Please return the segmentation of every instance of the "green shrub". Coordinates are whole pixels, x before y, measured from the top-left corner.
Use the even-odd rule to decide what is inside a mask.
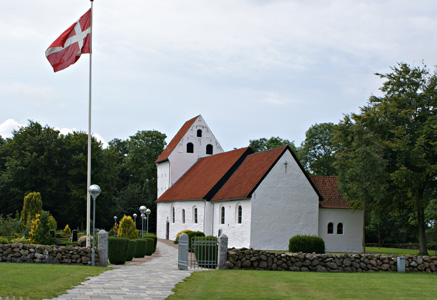
[[[50,215],[48,219],[48,224],[49,228],[55,232],[56,232],[57,228],[57,222],[55,218],[51,215]]]
[[[154,241],[154,245],[153,252],[157,251],[156,250],[157,242],[158,240],[156,235],[152,233],[146,233],[148,234],[144,234],[144,238],[152,238]]]
[[[29,240],[24,237],[17,237],[19,238],[15,238],[9,241],[11,242],[8,243],[15,244],[29,244],[30,242]]]
[[[42,200],[41,196],[39,192],[32,192],[28,194],[24,197],[24,199],[23,208],[21,214],[21,219],[27,226],[30,221],[31,221],[36,219],[36,215],[41,215],[43,211],[42,208]]]
[[[7,215],[5,218],[4,216],[0,214],[0,236],[11,236],[22,232],[24,228],[24,223],[20,218],[18,213],[17,211],[17,215],[14,219],[11,215]]]
[[[188,233],[187,232],[189,243],[189,248],[190,252],[194,252],[192,250],[192,243],[193,237],[205,237],[205,234],[203,232],[197,231],[192,231]]]
[[[49,219],[50,213],[46,211],[42,211],[41,215],[36,215],[36,219],[32,220],[31,223],[31,230],[29,234],[30,240],[33,243],[44,245],[51,245],[56,243],[56,239],[53,237],[51,237],[49,232],[50,230],[49,223]]]
[[[312,235],[314,236],[306,235],[296,235],[289,240],[289,252],[294,252],[313,253],[324,254],[325,252],[325,244],[322,238]]]
[[[126,254],[129,240],[125,238],[112,237],[108,237],[108,257],[111,264],[124,264],[126,260]]]
[[[0,244],[9,244],[9,239],[5,237],[1,236],[0,237]]]
[[[117,236],[123,238],[134,239],[138,238],[138,231],[134,222],[133,221],[132,217],[124,215],[120,222]]]
[[[146,255],[147,249],[147,241],[144,239],[138,239],[133,241],[137,242],[136,243],[136,251],[134,257],[137,258],[142,258]]]
[[[126,261],[131,261],[135,255],[136,249],[137,244],[136,244],[135,240],[129,240],[126,252]]]
[[[65,235],[70,236],[71,236],[72,233],[70,228],[68,224],[64,227],[63,231]]]
[[[199,267],[210,268],[216,268],[217,264],[218,248],[217,242],[217,238],[213,236],[208,236],[204,237],[195,237],[193,247],[193,251],[195,254],[197,263]],[[205,245],[201,245],[202,241],[213,241],[216,242],[211,244]]]
[[[149,256],[153,254],[154,252],[154,242],[153,238],[146,238],[144,239],[146,242],[146,253],[145,255]]]

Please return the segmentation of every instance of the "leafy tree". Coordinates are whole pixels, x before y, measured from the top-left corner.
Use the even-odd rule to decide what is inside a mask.
[[[38,214],[36,219],[32,221],[31,230],[29,234],[30,240],[33,243],[44,245],[50,245],[55,243],[56,241],[54,237],[51,237],[49,232],[50,230],[49,223],[49,219],[50,213],[46,211],[43,211],[40,215]]]
[[[407,64],[402,63],[392,68],[392,72],[387,74],[375,74],[386,80],[381,89],[383,96],[371,96],[368,105],[362,108],[360,114],[354,114],[345,117],[336,136],[337,140],[341,145],[341,152],[338,156],[337,165],[342,189],[350,199],[354,199],[368,203],[373,200],[379,206],[383,203],[384,207],[389,208],[393,214],[398,214],[406,206],[416,214],[419,245],[419,252],[427,255],[425,231],[426,226],[425,209],[431,199],[435,198],[437,176],[437,145],[435,139],[437,135],[437,118],[436,114],[437,100],[437,78],[436,73],[431,73],[424,67],[411,67]],[[354,197],[353,190],[358,191]],[[362,135],[355,135],[358,131]]]
[[[250,140],[249,143],[249,147],[255,152],[257,152],[269,150],[281,147],[287,145],[297,154],[298,150],[295,145],[293,141],[290,141],[286,139],[283,139],[279,137],[271,137],[270,139],[262,138],[255,140]]]
[[[5,218],[4,216],[0,214],[0,236],[12,236],[12,235],[21,233],[24,227],[24,223],[23,222],[20,218],[20,216],[17,211],[17,215],[14,219],[11,215],[7,215]]]
[[[42,213],[42,201],[41,196],[39,192],[33,192],[28,194],[24,197],[24,201],[23,208],[21,214],[21,220],[23,220],[26,226],[30,221],[31,221],[35,219],[37,214],[38,215]]]
[[[337,151],[338,147],[332,140],[335,127],[334,123],[323,123],[319,124],[316,124],[310,127],[306,132],[306,137],[300,148],[300,152],[301,162],[307,171],[313,175],[320,176],[332,176],[336,175],[336,171],[333,165],[334,161],[334,153]]]
[[[137,239],[138,237],[138,231],[135,224],[130,216],[128,216],[124,215],[120,222],[118,230],[118,237],[122,237],[132,239]]]

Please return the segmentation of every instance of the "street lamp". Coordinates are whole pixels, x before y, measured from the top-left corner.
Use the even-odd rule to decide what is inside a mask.
[[[150,208],[149,210],[148,208],[145,213],[147,217],[146,216],[147,220],[147,233],[149,233],[148,229],[149,225],[149,216],[151,212]]]
[[[142,239],[143,237],[143,221],[145,216],[144,212],[145,213],[147,209],[146,206],[142,205],[141,207],[140,205],[139,211],[141,212],[142,226]]]
[[[114,218],[114,227],[116,225],[117,217],[117,216],[112,217]]]
[[[95,266],[95,216],[96,198],[100,195],[101,191],[101,188],[97,185],[94,184],[89,187],[88,192],[89,192],[93,199],[93,234],[92,253],[92,266]]]
[[[137,214],[135,213],[133,214],[135,226],[136,228],[136,222]]]

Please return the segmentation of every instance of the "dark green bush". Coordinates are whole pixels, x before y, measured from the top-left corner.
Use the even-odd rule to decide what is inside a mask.
[[[0,244],[9,244],[9,239],[6,237],[0,236]]]
[[[218,251],[217,238],[213,236],[208,236],[204,237],[195,237],[193,241],[193,251],[195,254],[197,263],[199,267],[210,268],[216,268],[217,264],[218,256]],[[214,241],[215,243],[207,245],[202,245],[202,241]]]
[[[145,255],[149,256],[153,254],[155,250],[154,241],[154,239],[152,238],[147,238],[143,239],[146,241],[146,253]]]
[[[108,239],[108,257],[111,264],[124,264],[126,260],[126,254],[129,240],[124,238],[110,237]]]
[[[129,240],[128,243],[126,253],[126,261],[131,261],[135,255],[136,249],[137,244],[136,244],[135,240]]]
[[[190,252],[194,252],[192,250],[192,243],[193,237],[205,237],[205,234],[203,232],[197,231],[192,231],[187,233],[189,241],[189,246]]]
[[[147,249],[147,241],[144,239],[137,239],[136,242],[136,247],[135,258],[142,258],[146,255]]]
[[[312,235],[314,236],[306,235],[296,235],[289,240],[289,252],[294,252],[313,253],[324,254],[325,252],[325,244],[322,238]]]
[[[153,252],[155,252],[157,244],[158,239],[157,238],[156,234],[150,233],[145,233],[144,236],[144,238],[152,238],[154,241],[154,248]]]

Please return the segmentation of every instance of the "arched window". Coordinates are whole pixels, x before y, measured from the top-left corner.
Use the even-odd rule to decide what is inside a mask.
[[[221,219],[220,217],[221,221],[221,224],[225,224],[225,208],[223,205],[221,208]]]
[[[213,154],[213,146],[210,144],[209,143],[206,147],[206,154]]]
[[[329,224],[328,222],[327,233],[329,234],[333,234],[334,232],[334,226],[332,222],[330,222]]]
[[[194,223],[196,223],[197,225],[198,221],[198,211],[196,207],[195,207],[193,211],[193,215]]]
[[[185,223],[185,209],[182,209],[182,223]]]
[[[203,130],[199,129],[197,131],[197,137],[202,137],[202,131]]]
[[[343,234],[343,224],[342,223],[338,223],[337,226],[337,234]]]
[[[172,207],[172,223],[175,223],[175,209],[176,208]]]
[[[238,207],[238,216],[237,220],[238,224],[242,224],[242,207],[240,204]]]
[[[194,152],[194,148],[193,143],[187,143],[187,153],[192,153]]]

